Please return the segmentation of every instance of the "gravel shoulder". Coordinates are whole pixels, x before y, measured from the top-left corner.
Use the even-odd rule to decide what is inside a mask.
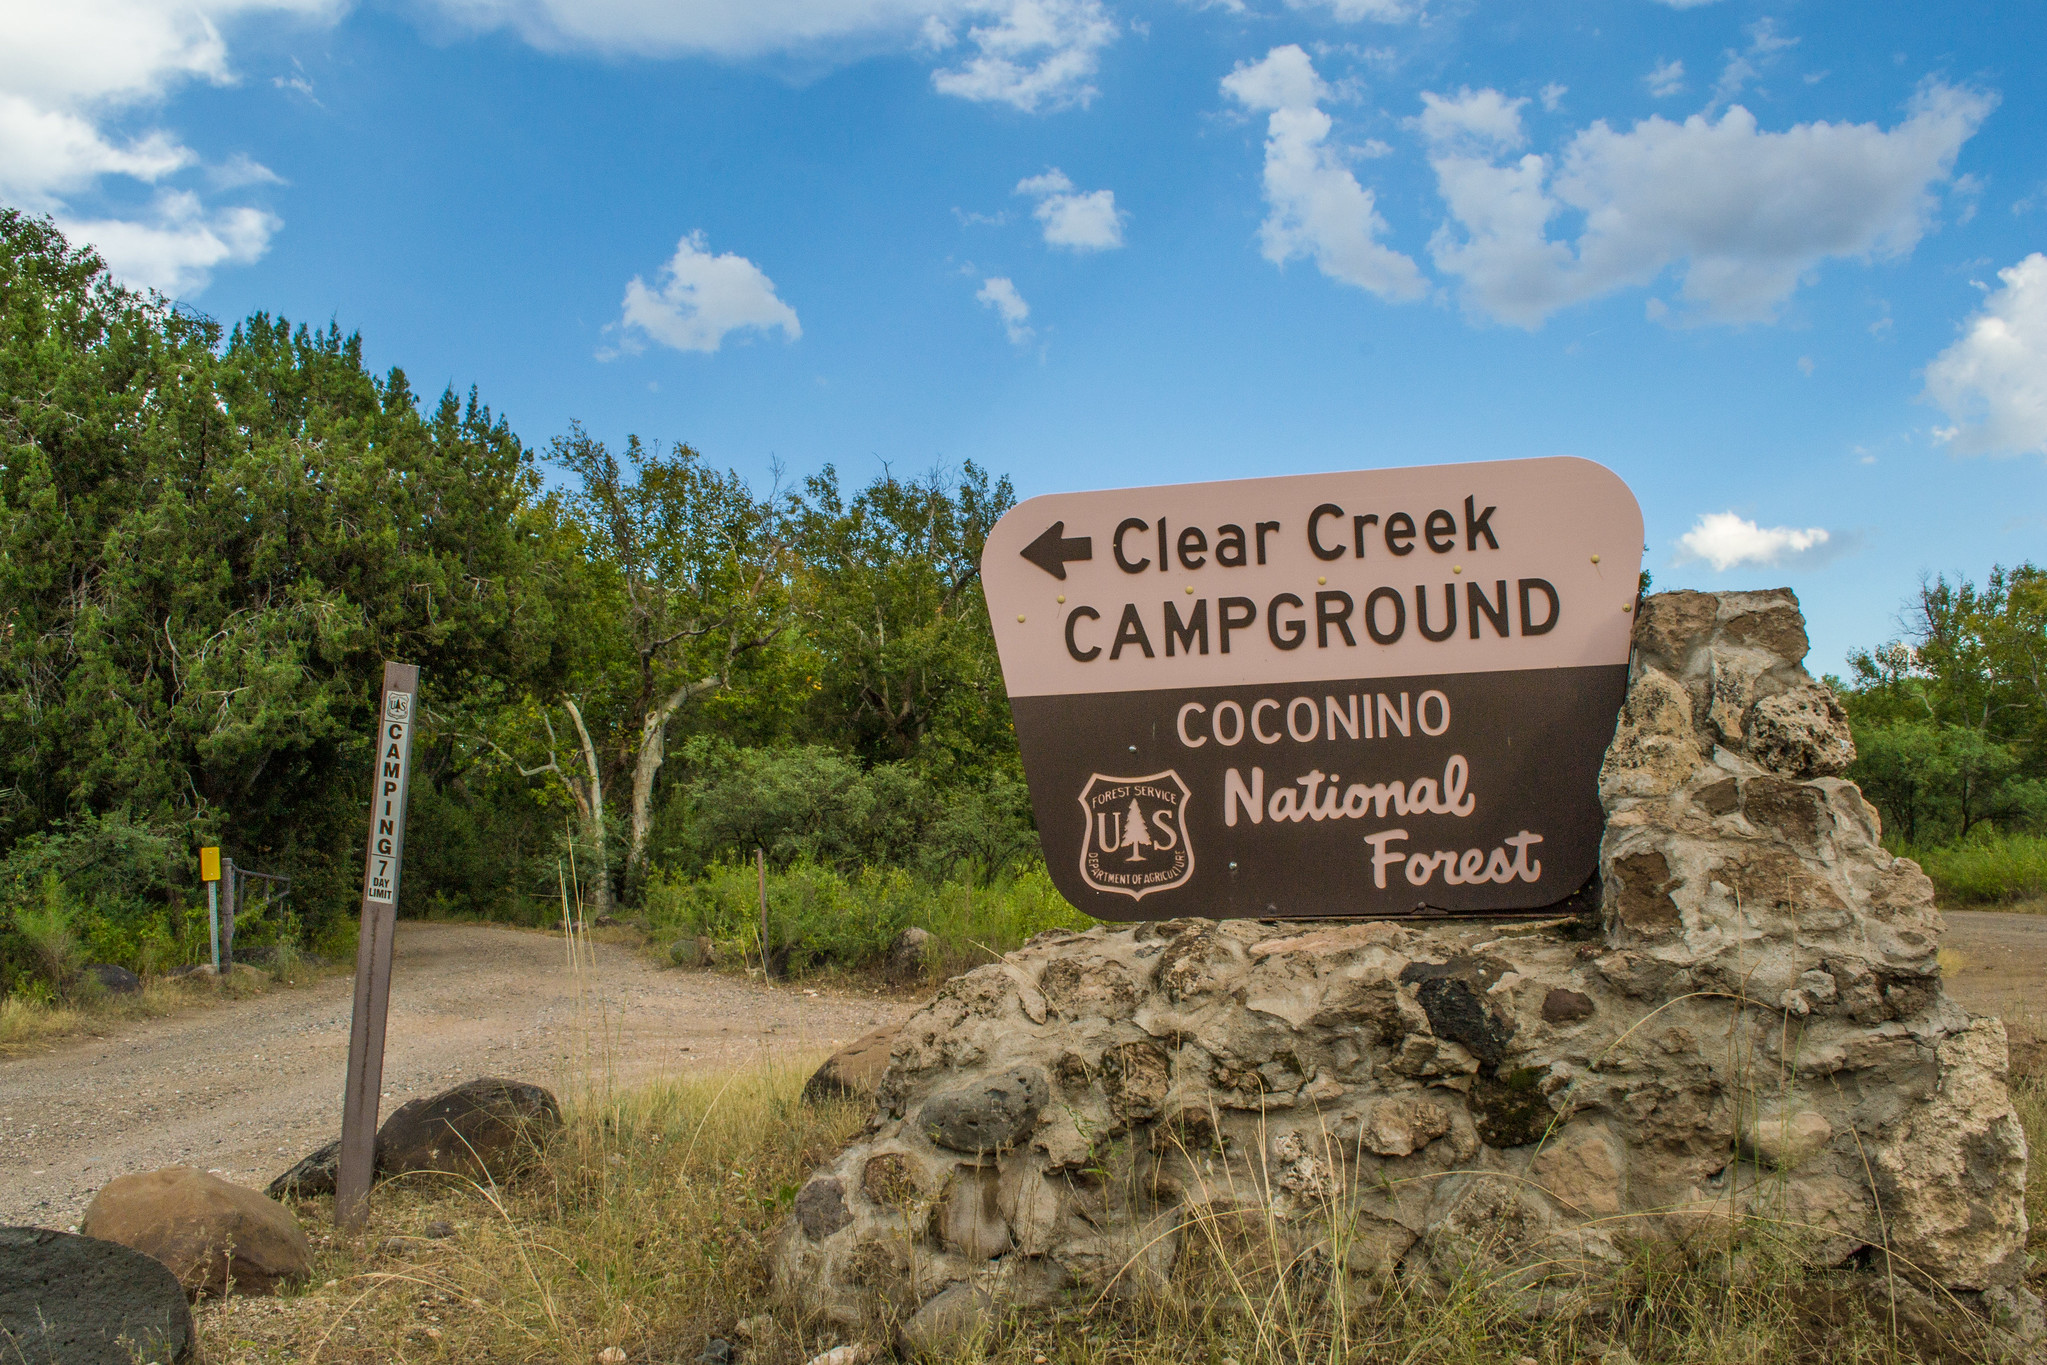
[[[887,996],[824,992],[655,966],[628,947],[593,944],[594,966],[572,971],[561,935],[491,926],[401,923],[396,938],[381,1111],[471,1077],[497,1075],[537,1082],[561,1092],[767,1060],[812,1063],[838,1044],[906,1017],[914,1005]],[[45,1051],[0,1060],[0,1225],[72,1226],[97,1188],[118,1175],[186,1163],[259,1188],[307,1151],[338,1134],[353,980],[342,973],[309,985],[118,1027],[104,1036],[60,1041]]]
[[[120,1027],[106,1036],[68,1040],[42,1052],[0,1060],[0,1223],[71,1227],[97,1188],[122,1173],[191,1164],[256,1187],[338,1132],[352,980],[339,974],[315,984]],[[772,986],[709,973],[659,969],[625,946],[594,944],[594,970],[572,971],[559,935],[489,926],[404,923],[396,939],[382,1111],[476,1075],[509,1075],[569,1092],[605,1078],[625,1082],[771,1059],[805,1063],[873,1028],[905,1019],[913,1005],[893,998]],[[2047,915],[1950,910],[1942,956],[1948,990],[1972,1011],[2047,1026]]]
[[[2047,915],[2021,913],[1945,910],[1946,933],[1942,943],[1942,967],[1947,990],[1972,1013],[1996,1015],[2027,1024],[2038,1033],[2047,1022]]]

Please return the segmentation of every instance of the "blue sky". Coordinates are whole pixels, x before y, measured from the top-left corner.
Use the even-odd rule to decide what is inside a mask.
[[[1971,575],[2047,553],[2047,249],[2047,6],[1373,0],[693,0],[436,0],[406,8],[328,0],[75,1],[61,7],[0,1],[0,200],[51,214],[133,279],[229,321],[258,308],[363,332],[374,365],[401,364],[421,391],[473,385],[535,445],[579,420],[604,439],[686,440],[765,485],[776,462],[794,479],[833,461],[852,479],[975,462],[1014,478],[1019,494],[1269,473],[1558,454],[1601,460],[1636,489],[1660,586],[1795,586],[1812,618],[1816,672],[1896,633],[1898,609],[1925,572]]]

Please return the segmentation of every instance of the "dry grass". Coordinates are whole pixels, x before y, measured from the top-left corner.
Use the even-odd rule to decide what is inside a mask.
[[[279,1299],[232,1299],[201,1306],[200,1339],[209,1365],[367,1365],[371,1362],[693,1362],[715,1336],[736,1343],[743,1365],[804,1365],[843,1339],[776,1300],[770,1285],[771,1243],[803,1182],[864,1124],[864,1105],[802,1103],[800,1089],[817,1057],[616,1091],[610,1081],[617,1034],[587,992],[580,1023],[585,1042],[562,1130],[517,1185],[496,1189],[434,1177],[379,1185],[362,1235],[316,1234],[316,1272],[308,1287]],[[1062,1308],[1012,1316],[938,1365],[1605,1365],[1892,1365],[2003,1360],[1966,1316],[1882,1274],[1808,1270],[1799,1260],[1800,1231],[1761,1222],[1732,1228],[1684,1257],[1651,1238],[1601,1283],[1589,1312],[1557,1313],[1481,1245],[1447,1285],[1428,1275],[1343,1271],[1354,1229],[1334,1206],[1291,1225],[1265,1215],[1190,1218],[1169,1277],[1145,1276],[1134,1262],[1119,1294],[1078,1295]],[[2038,1047],[2015,1047],[2014,1093],[2034,1151],[2047,1151],[2047,1075]],[[2035,1228],[2047,1229],[2047,1171],[2035,1167],[2027,1197]],[[582,981],[595,966],[580,930],[564,947]],[[307,1227],[331,1228],[331,1200],[301,1205]]]
[[[316,1234],[316,1276],[309,1291],[276,1300],[229,1300],[200,1310],[209,1362],[586,1361],[615,1346],[635,1360],[694,1360],[711,1335],[729,1335],[738,1320],[766,1309],[768,1238],[809,1172],[847,1140],[865,1117],[855,1105],[805,1106],[798,1098],[808,1067],[780,1066],[635,1088],[607,1102],[572,1101],[562,1136],[546,1151],[537,1173],[507,1190],[437,1179],[379,1185],[364,1235]],[[767,1359],[808,1360],[825,1340],[794,1330]],[[331,1228],[331,1200],[300,1205],[308,1228]],[[434,1223],[445,1223],[452,1235],[428,1236]]]
[[[713,1336],[739,1342],[745,1365],[801,1365],[842,1340],[774,1301],[767,1276],[770,1241],[806,1176],[855,1133],[865,1115],[855,1105],[805,1106],[798,1097],[808,1066],[793,1064],[636,1088],[609,1099],[572,1100],[563,1133],[542,1156],[536,1172],[509,1190],[432,1180],[379,1186],[368,1231],[358,1238],[316,1233],[316,1274],[310,1288],[278,1300],[238,1299],[201,1307],[201,1338],[210,1364],[513,1361],[625,1361],[693,1362]],[[1060,1365],[1565,1365],[1683,1362],[1687,1365],[1870,1365],[1995,1359],[1960,1320],[1909,1294],[1894,1314],[1875,1276],[1805,1271],[1783,1235],[1752,1227],[1710,1255],[1636,1252],[1595,1314],[1542,1318],[1481,1255],[1455,1284],[1332,1274],[1329,1227],[1310,1231],[1259,1220],[1197,1219],[1170,1280],[1126,1298],[1080,1298],[1064,1309],[1016,1317],[958,1352],[954,1360]],[[2047,1093],[2028,1077],[2019,1089],[2029,1134],[2047,1142]],[[300,1207],[308,1228],[331,1227],[331,1203],[320,1199]],[[2039,1223],[2047,1222],[2047,1183],[2036,1174],[2030,1200]]]
[[[74,1036],[99,1036],[128,1021],[165,1017],[227,1000],[243,999],[278,988],[304,985],[335,969],[298,964],[277,974],[243,966],[221,979],[195,975],[182,978],[148,978],[139,992],[124,995],[100,992],[87,999],[45,1004],[11,995],[0,998],[0,1058]]]

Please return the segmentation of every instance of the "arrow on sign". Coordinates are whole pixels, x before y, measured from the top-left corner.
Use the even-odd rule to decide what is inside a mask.
[[[1062,582],[1067,576],[1065,564],[1069,561],[1086,561],[1092,558],[1092,537],[1064,537],[1064,520],[1053,523],[1038,537],[1021,551],[1022,556]]]

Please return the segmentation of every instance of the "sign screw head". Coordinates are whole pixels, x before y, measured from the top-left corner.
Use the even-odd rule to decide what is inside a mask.
[[[1026,619],[1024,615],[1020,614],[1019,615],[1016,620],[1020,623],[1024,623]]]
[[[1461,574],[1461,565],[1453,565],[1452,574]]]
[[[1056,599],[1059,604],[1063,604],[1067,601],[1065,595],[1059,594]]]
[[[1624,613],[1629,613],[1632,609],[1632,603],[1623,603],[1620,610]]]
[[[1590,562],[1594,564],[1598,564],[1601,558],[1599,554],[1595,553],[1590,556]]]
[[[1192,595],[1195,591],[1194,585],[1187,585],[1185,589],[1185,594]]]
[[[1318,585],[1326,585],[1327,581],[1326,576],[1318,576]]]

